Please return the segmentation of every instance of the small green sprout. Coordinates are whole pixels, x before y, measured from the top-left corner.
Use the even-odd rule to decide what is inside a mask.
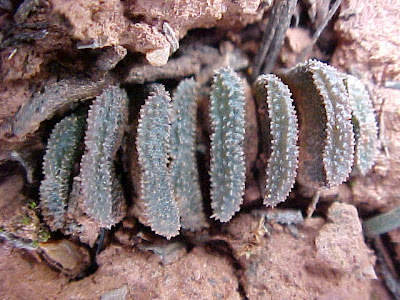
[[[20,223],[25,226],[29,225],[30,223],[31,225],[32,220],[27,214],[23,214],[25,215],[22,215],[20,219]]]

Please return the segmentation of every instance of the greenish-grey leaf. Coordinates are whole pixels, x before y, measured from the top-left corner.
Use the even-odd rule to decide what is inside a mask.
[[[292,91],[298,112],[300,128],[299,137],[299,155],[298,180],[301,184],[313,188],[337,186],[347,179],[353,163],[354,143],[353,125],[351,123],[351,109],[347,93],[343,83],[336,69],[323,63],[313,60],[298,65],[281,76],[283,82],[287,84]]]
[[[377,134],[378,130],[372,101],[364,84],[360,80],[353,76],[343,74],[343,79],[349,95],[350,104],[352,108],[352,120],[354,127],[356,140],[355,157],[353,169],[361,175],[365,175],[370,170],[374,163],[377,152]]]
[[[199,86],[193,79],[187,79],[180,82],[174,95],[172,103],[173,111],[171,129],[171,156],[172,160],[170,168],[172,179],[172,183],[181,216],[181,223],[183,228],[193,230],[197,230],[203,227],[207,226],[203,210],[201,193],[195,153],[196,114]]]
[[[261,136],[263,148],[266,145],[271,148],[265,151],[268,158],[266,173],[266,179],[264,195],[264,204],[268,206],[274,206],[281,202],[285,201],[291,190],[295,182],[299,151],[297,146],[298,132],[298,125],[297,118],[290,92],[287,86],[281,82],[279,78],[274,75],[260,75],[255,83],[256,95],[257,100],[260,113],[260,121],[264,123],[261,127],[263,131]]]
[[[86,214],[98,223],[100,227],[109,228],[120,221],[124,217],[126,208],[125,202],[120,184],[115,173],[114,160],[116,153],[120,146],[122,140],[128,107],[128,98],[126,92],[121,88],[114,86],[110,86],[99,96],[94,101],[90,109],[88,119],[88,125],[85,138],[85,144],[86,150],[81,162],[81,181],[83,205]]]
[[[136,144],[139,157],[139,162],[141,169],[141,196],[145,206],[145,212],[152,230],[168,239],[179,234],[180,224],[178,205],[174,198],[171,175],[168,165],[170,152],[171,120],[171,115],[172,109],[170,97],[162,85],[154,85],[154,91],[147,99],[141,109]]]
[[[71,189],[74,166],[78,159],[81,153],[80,149],[80,145],[83,141],[84,135],[86,114],[81,112],[66,117],[55,126],[48,141],[46,153],[44,157],[43,169],[44,177],[40,187],[41,208],[43,217],[46,222],[53,231],[60,229],[64,226],[66,219],[66,208],[68,204],[68,199]]]
[[[326,112],[327,119],[326,128],[327,137],[323,157],[327,180],[329,186],[337,186],[346,180],[350,174],[353,163],[354,155],[354,137],[353,126],[351,122],[351,107],[349,102],[349,98],[342,80],[337,70],[333,67],[315,60],[310,60],[308,63],[316,87],[322,97]]]
[[[243,199],[245,183],[244,135],[245,131],[245,104],[244,89],[240,78],[230,67],[219,69],[214,77],[211,94],[211,99],[210,116],[212,133],[211,138],[211,168],[210,172],[211,182],[211,204],[213,211],[213,217],[223,222],[228,222],[239,209]]]
[[[397,208],[391,211],[384,213],[382,213],[374,217],[368,219],[363,222],[363,227],[365,236],[372,237],[387,233],[388,232],[394,230],[400,226],[400,208]]]
[[[24,139],[28,134],[37,130],[42,122],[53,117],[55,113],[62,111],[66,109],[70,109],[72,104],[87,99],[93,98],[101,93],[103,89],[111,80],[109,76],[107,76],[95,81],[88,78],[75,78],[63,80],[51,85],[45,89],[43,93],[37,93],[23,106],[19,110],[16,114],[13,123],[13,133],[19,138]]]

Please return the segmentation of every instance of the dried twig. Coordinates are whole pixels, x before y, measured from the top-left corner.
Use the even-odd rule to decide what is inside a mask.
[[[275,1],[270,17],[270,18],[264,31],[265,34],[261,43],[260,51],[258,52],[253,69],[253,79],[256,79],[258,75],[262,72],[266,74],[270,73],[275,63],[279,51],[283,44],[286,32],[290,25],[290,21],[297,3],[297,0],[288,0],[284,1]]]
[[[396,300],[400,300],[400,283],[398,280],[393,263],[385,247],[382,242],[381,238],[378,236],[373,239],[375,251],[377,256],[377,266],[382,277],[388,289],[392,293]]]
[[[336,0],[335,2],[330,9],[326,17],[322,22],[318,28],[317,28],[312,37],[310,45],[306,47],[298,57],[297,62],[301,62],[305,60],[305,58],[309,55],[313,48],[315,44],[318,40],[323,31],[336,12],[340,5],[342,1],[343,0]]]

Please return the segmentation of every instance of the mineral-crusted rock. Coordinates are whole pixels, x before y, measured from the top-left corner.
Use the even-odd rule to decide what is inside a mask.
[[[400,205],[400,151],[400,118],[399,114],[400,100],[400,90],[392,88],[384,88],[391,82],[398,82],[400,78],[400,53],[397,48],[400,43],[398,32],[400,20],[397,16],[400,8],[400,3],[384,0],[365,2],[354,0],[345,0],[342,4],[342,9],[338,20],[335,25],[335,32],[340,40],[330,63],[351,74],[362,80],[371,94],[377,116],[379,131],[380,150],[376,158],[376,162],[368,176],[353,178],[351,186],[353,197],[353,204],[365,212],[380,211],[388,211]]]
[[[374,264],[374,258],[370,249],[365,244],[362,232],[362,227],[358,215],[356,207],[351,205],[334,202],[330,207],[328,211],[328,222],[321,228],[315,241],[317,256],[321,263],[325,263],[333,270],[343,273],[361,280],[366,279],[377,279],[373,268]]]
[[[230,236],[229,243],[232,248],[234,257],[238,260],[243,269],[240,279],[243,285],[246,296],[250,299],[353,299],[361,300],[368,299],[371,289],[371,278],[374,278],[372,254],[363,241],[360,223],[358,219],[356,209],[352,206],[341,204],[336,204],[336,208],[330,210],[331,217],[334,222],[329,221],[325,223],[321,218],[306,219],[303,225],[298,226],[299,233],[295,236],[279,224],[271,223],[272,229],[269,236],[266,236],[265,225],[258,218],[245,214],[241,214],[227,225]],[[338,258],[334,250],[339,250],[342,255],[340,261],[335,260],[331,257]],[[333,256],[328,258],[328,264],[324,260],[327,254]],[[344,253],[343,249],[348,249],[350,253]],[[333,227],[342,235],[334,232]]]

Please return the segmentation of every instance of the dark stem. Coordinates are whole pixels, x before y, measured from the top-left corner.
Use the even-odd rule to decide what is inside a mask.
[[[106,231],[108,229],[104,228],[101,228],[100,230],[100,234],[97,245],[96,252],[96,256],[100,253],[103,247],[104,240]]]
[[[329,22],[333,17],[340,5],[342,1],[343,0],[336,0],[333,5],[330,9],[327,15],[327,16],[316,30],[313,35],[310,45],[305,48],[302,52],[300,56],[298,57],[297,62],[303,62],[312,50],[315,44],[318,40],[321,34]]]
[[[286,32],[290,25],[291,18],[297,3],[297,0],[283,0],[279,1],[275,1],[273,8],[270,15],[269,20],[265,29],[260,49],[256,57],[253,69],[253,81],[257,78],[261,71],[266,74],[270,73],[274,65],[279,52],[283,44]]]

